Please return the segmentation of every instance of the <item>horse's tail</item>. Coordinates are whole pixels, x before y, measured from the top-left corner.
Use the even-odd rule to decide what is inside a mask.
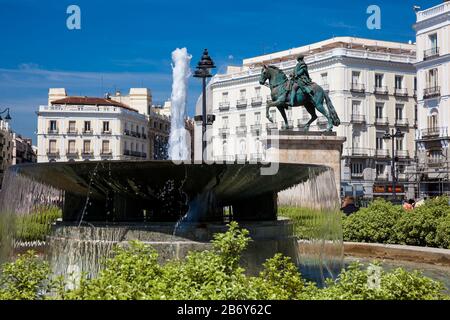
[[[333,125],[336,126],[336,127],[340,125],[340,120],[332,102],[327,92],[325,90],[324,92],[324,98],[325,98],[328,109],[329,114],[332,120]]]

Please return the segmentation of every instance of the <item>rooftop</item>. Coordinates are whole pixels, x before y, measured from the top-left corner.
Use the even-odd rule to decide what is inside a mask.
[[[446,13],[450,13],[450,1],[447,1],[428,9],[420,11],[417,12],[417,22],[420,22],[437,16]]]
[[[68,97],[52,101],[51,104],[54,105],[84,105],[107,106],[113,106],[123,108],[131,111],[138,112],[137,110],[131,108],[127,105],[107,98],[85,97],[70,96]]]

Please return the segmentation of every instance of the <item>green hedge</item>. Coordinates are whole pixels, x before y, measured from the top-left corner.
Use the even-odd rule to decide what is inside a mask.
[[[21,256],[14,262],[5,264],[0,274],[0,299],[31,299],[122,300],[148,299],[175,300],[334,300],[367,300],[371,299],[389,300],[406,300],[449,299],[443,292],[444,286],[440,283],[423,276],[418,272],[408,272],[400,268],[389,272],[381,270],[376,280],[379,284],[374,287],[371,273],[357,263],[342,272],[336,281],[328,281],[326,288],[318,288],[315,284],[305,281],[290,259],[279,254],[266,261],[262,272],[257,276],[247,276],[244,269],[239,265],[241,255],[249,243],[248,230],[240,229],[234,221],[230,226],[229,231],[215,236],[212,250],[199,252],[190,252],[184,260],[175,260],[162,264],[158,263],[158,254],[152,247],[133,241],[128,248],[116,248],[114,257],[107,260],[103,269],[96,278],[82,278],[75,289],[68,289],[69,280],[61,277],[51,277],[48,263],[40,260],[31,252]]]
[[[362,208],[357,212],[343,218],[343,235],[345,241],[386,243],[447,248],[450,248],[450,208],[447,197],[438,197],[426,201],[423,205],[410,211],[406,211],[399,205],[392,205],[391,203],[381,199],[373,201],[367,208]]]

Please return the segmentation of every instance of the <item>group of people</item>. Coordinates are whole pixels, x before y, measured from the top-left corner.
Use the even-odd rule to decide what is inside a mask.
[[[341,210],[344,214],[349,215],[353,213],[358,211],[359,209],[355,204],[355,200],[353,196],[345,196],[342,202]],[[414,199],[409,199],[404,201],[402,206],[405,211],[409,211],[420,206],[424,204],[425,199],[416,202]]]

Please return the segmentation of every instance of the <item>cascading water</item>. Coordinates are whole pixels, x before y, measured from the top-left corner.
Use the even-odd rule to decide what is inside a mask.
[[[187,95],[188,80],[190,76],[190,61],[192,56],[188,54],[186,47],[181,49],[178,48],[172,52],[173,70],[173,79],[171,99],[171,128],[169,142],[169,158],[173,161],[185,161],[191,158],[189,149],[190,143],[188,140],[188,133],[185,127]]]
[[[299,266],[303,275],[323,285],[326,278],[335,278],[342,269],[343,265],[343,244],[341,214],[339,210],[339,195],[337,194],[334,172],[331,168],[318,175],[310,172],[308,180],[300,184],[278,194],[278,198],[279,206],[302,208],[307,214],[294,220],[295,228],[302,231],[299,248]]]

